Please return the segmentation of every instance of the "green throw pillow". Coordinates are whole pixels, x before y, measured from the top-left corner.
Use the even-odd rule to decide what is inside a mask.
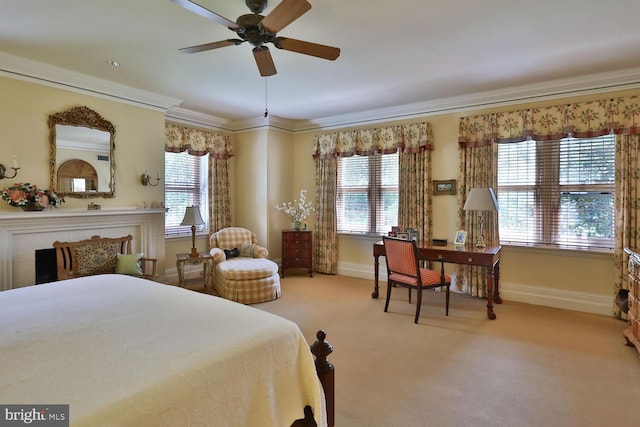
[[[126,254],[128,255],[119,254],[117,255],[116,266],[116,273],[121,274],[139,276],[143,274],[141,266],[141,258],[145,255],[142,253],[135,254]]]

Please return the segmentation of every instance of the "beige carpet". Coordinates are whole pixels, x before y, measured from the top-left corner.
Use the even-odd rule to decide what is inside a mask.
[[[626,323],[614,318],[511,302],[493,306],[498,318],[493,322],[486,318],[486,300],[452,294],[449,317],[444,317],[444,294],[426,290],[419,325],[413,323],[415,305],[408,305],[406,289],[394,289],[388,313],[383,312],[384,298],[371,299],[372,281],[347,277],[316,274],[312,277],[288,274],[282,281],[282,298],[253,306],[280,315],[297,323],[311,344],[318,329],[325,329],[335,352],[328,359],[335,365],[336,401],[336,427],[505,426],[640,426],[640,356],[634,348],[626,346],[622,333]],[[386,292],[386,283],[382,283],[381,293]]]

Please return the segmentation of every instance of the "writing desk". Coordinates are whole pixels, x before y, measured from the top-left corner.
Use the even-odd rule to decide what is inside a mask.
[[[442,260],[448,263],[486,267],[487,275],[487,317],[493,321],[496,317],[493,308],[493,302],[500,305],[502,301],[499,295],[499,267],[501,246],[492,246],[484,248],[477,248],[471,245],[465,246],[458,246],[451,244],[444,246],[439,246],[428,244],[424,242],[417,242],[418,250],[424,258],[436,260]],[[373,244],[374,267],[375,279],[374,290],[372,294],[372,298],[378,298],[379,294],[379,287],[378,283],[379,277],[379,256],[385,256],[385,250],[383,241],[378,241]]]

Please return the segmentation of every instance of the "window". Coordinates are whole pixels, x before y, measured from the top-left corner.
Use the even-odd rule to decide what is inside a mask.
[[[399,196],[398,191],[398,153],[381,155],[342,157],[338,159],[337,210],[337,227],[339,233],[386,234],[393,226],[397,225],[398,203]]]
[[[191,235],[191,226],[180,226],[187,206],[200,205],[200,213],[206,225],[197,226],[196,232],[208,232],[208,190],[208,155],[200,156],[193,156],[186,152],[178,153],[165,152],[165,207],[169,208],[165,216],[165,236]]]
[[[536,142],[532,140],[515,143],[499,144],[498,149],[498,170],[499,230],[501,243],[527,244],[544,246],[610,249],[613,245],[614,216],[615,138],[612,134],[603,137],[584,139],[567,138],[557,141]]]

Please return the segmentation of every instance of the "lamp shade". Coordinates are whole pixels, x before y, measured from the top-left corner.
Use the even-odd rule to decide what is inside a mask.
[[[202,218],[199,210],[199,206],[193,206],[189,207],[186,207],[185,214],[181,224],[179,225],[184,226],[200,225],[204,224],[204,220]]]
[[[464,210],[479,211],[498,211],[498,202],[496,197],[492,188],[472,188],[463,207]]]

